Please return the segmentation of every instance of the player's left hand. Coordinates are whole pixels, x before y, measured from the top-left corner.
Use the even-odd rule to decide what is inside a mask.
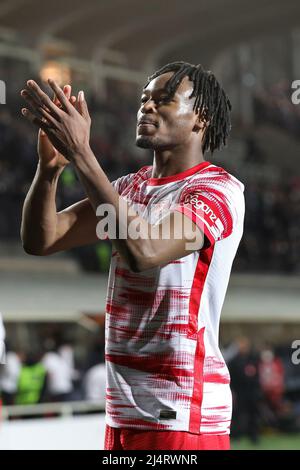
[[[54,80],[50,79],[47,81],[55,94],[60,104],[60,107],[52,101],[46,93],[44,93],[35,81],[31,80],[27,81],[27,92],[23,97],[31,107],[31,111],[27,108],[22,108],[22,114],[46,133],[51,142],[59,152],[63,154],[67,159],[73,161],[78,157],[87,153],[86,151],[89,147],[91,120],[88,110],[83,91],[79,92],[75,106],[72,105],[66,97],[63,91]]]

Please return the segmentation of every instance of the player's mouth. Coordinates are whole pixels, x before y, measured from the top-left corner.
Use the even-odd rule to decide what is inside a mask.
[[[158,127],[158,123],[154,120],[148,117],[142,117],[138,122],[138,127],[152,127]]]

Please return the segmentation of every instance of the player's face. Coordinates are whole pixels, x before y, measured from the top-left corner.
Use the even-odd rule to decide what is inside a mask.
[[[189,139],[195,136],[195,125],[199,118],[194,111],[193,106],[195,98],[189,98],[192,92],[193,86],[192,82],[186,77],[182,80],[173,97],[169,98],[166,91],[165,85],[174,72],[168,72],[152,80],[143,91],[141,97],[141,105],[137,115],[136,145],[143,148],[150,148],[156,150],[164,150],[171,149],[178,146],[183,146],[188,143]]]

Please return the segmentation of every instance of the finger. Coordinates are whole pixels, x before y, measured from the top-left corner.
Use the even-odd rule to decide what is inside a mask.
[[[32,109],[34,113],[35,113],[41,118],[46,118],[51,124],[57,128],[58,128],[58,122],[51,114],[48,109],[41,105],[34,97],[30,95],[27,90],[21,90],[21,95],[27,103]]]
[[[81,104],[79,102],[78,97],[76,97],[76,102],[74,104],[75,109],[76,109],[79,114],[82,114]]]
[[[42,105],[32,96],[30,94],[27,90],[22,90],[21,93],[22,96],[30,106],[33,110],[31,114],[33,115],[35,114],[41,121],[46,123],[51,127],[54,129],[59,129],[59,125],[58,121],[54,118],[47,108]],[[41,135],[43,136],[46,134],[42,130]]]
[[[67,99],[63,91],[58,85],[55,81],[49,78],[48,81],[49,84],[53,91],[55,92],[56,96],[60,103],[63,109],[67,112],[71,112],[73,108],[69,102],[69,99]]]
[[[52,143],[60,151],[59,147],[63,148],[63,144],[59,136],[59,131],[50,127],[47,123],[40,119],[36,116],[31,111],[26,108],[22,108],[21,112],[23,116],[27,118],[27,119],[38,127],[39,127],[41,136],[45,136],[46,135]]]
[[[47,122],[52,128],[59,129],[59,124],[57,120],[46,110],[42,107],[41,106],[38,110],[42,117],[44,122]]]
[[[37,103],[36,102],[28,93],[26,90],[22,90],[21,94],[30,106],[31,106],[33,110],[32,114],[35,114],[45,122],[46,122],[54,128],[58,129],[59,128],[59,124],[55,118],[43,107]]]
[[[42,110],[42,107],[40,112],[35,111],[31,111],[27,108],[22,108],[22,114],[29,120],[43,129],[45,125],[49,129],[59,130],[58,129],[57,124],[53,117],[43,109]],[[41,122],[43,124],[43,128],[41,124]]]
[[[63,87],[63,91],[67,98],[68,99],[70,100],[71,91],[71,87],[70,85],[66,85]],[[61,108],[61,106],[60,102],[57,97],[55,93],[53,95],[53,101],[57,107]]]
[[[59,109],[49,97],[46,93],[44,93],[35,81],[31,80],[27,81],[27,86],[30,91],[30,93],[34,95],[38,100],[50,110],[57,119],[58,120],[60,120],[61,112]]]
[[[43,115],[41,111],[42,108],[40,103],[35,100],[28,92],[27,90],[22,90],[21,93],[21,95],[24,99],[31,109],[30,113],[36,115],[39,119],[43,119]],[[26,108],[25,108],[23,109],[28,109]]]
[[[23,89],[20,94],[32,108],[38,110],[42,105],[41,101],[29,92],[29,90]],[[46,107],[47,111],[49,111],[48,107],[47,109]]]
[[[44,122],[43,122],[41,118],[38,117],[32,112],[27,108],[22,108],[21,111],[23,116],[31,122],[33,123],[39,127],[47,133],[48,129],[49,131],[49,126]]]
[[[78,96],[78,109],[80,113],[85,119],[89,119],[90,121],[90,117],[86,101],[85,100],[84,92],[83,91],[79,91]]]
[[[63,87],[63,91],[68,101],[69,99],[70,101],[71,95],[71,87],[70,85],[66,85]]]
[[[42,138],[43,137],[47,136],[46,132],[44,131],[40,128],[39,130],[39,134]]]

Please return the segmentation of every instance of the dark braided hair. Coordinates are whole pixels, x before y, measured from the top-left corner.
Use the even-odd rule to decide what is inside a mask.
[[[232,107],[228,97],[214,75],[211,71],[204,70],[201,64],[195,65],[186,62],[180,61],[167,64],[161,68],[148,78],[148,81],[144,87],[145,89],[151,81],[162,74],[169,72],[175,72],[166,84],[165,88],[170,97],[174,95],[183,78],[186,76],[193,82],[193,91],[189,98],[196,97],[195,102],[192,109],[203,118],[209,122],[203,137],[202,147],[203,153],[209,149],[212,153],[226,144],[231,127],[230,114]]]

